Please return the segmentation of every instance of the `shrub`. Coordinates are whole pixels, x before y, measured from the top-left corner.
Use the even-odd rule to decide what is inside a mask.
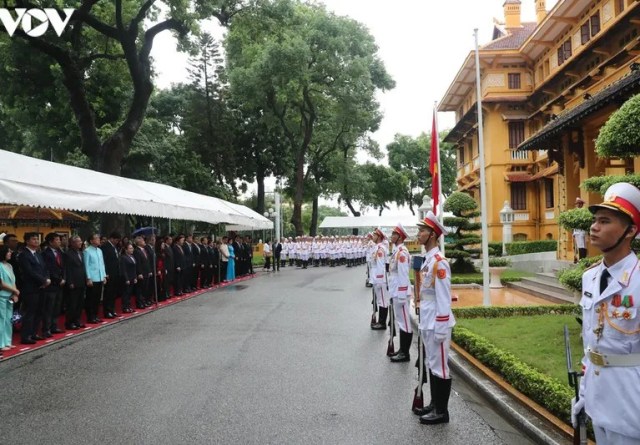
[[[561,305],[516,306],[488,307],[483,306],[460,308],[453,308],[452,310],[456,318],[501,318],[515,316],[527,316],[540,315],[557,314],[580,315],[581,311],[580,306],[573,304],[563,304]]]
[[[507,267],[511,265],[511,263],[509,259],[505,258],[489,258],[489,266],[492,267]]]
[[[540,241],[530,241],[514,242],[506,244],[506,250],[508,255],[515,255],[532,253],[553,251],[557,250],[557,240],[542,240]]]
[[[595,142],[596,148],[596,153],[601,157],[608,158],[612,157],[629,158],[637,156],[640,151],[640,95],[636,95],[628,100],[616,111],[612,114],[600,130]]]
[[[490,242],[488,243],[489,249],[489,254],[492,256],[502,256],[502,243],[500,242]]]
[[[569,290],[582,292],[582,276],[585,270],[601,260],[602,256],[585,258],[579,261],[574,267],[562,270],[558,275],[558,279],[561,285]]]
[[[459,192],[453,192],[446,201],[444,205],[444,210],[453,213],[454,217],[446,217],[443,221],[444,225],[454,229],[447,238],[448,244],[445,250],[445,255],[453,259],[451,266],[452,273],[469,273],[475,270],[470,258],[471,254],[467,251],[468,247],[480,243],[481,239],[474,233],[477,229],[477,223],[472,223],[470,219],[479,215],[477,202],[471,197],[465,193]]]
[[[587,191],[604,195],[607,188],[616,183],[623,182],[628,182],[640,188],[640,174],[632,174],[628,175],[618,175],[598,176],[589,178],[582,182],[581,186]]]
[[[513,387],[545,407],[551,412],[566,422],[570,423],[571,400],[573,396],[572,388],[559,382],[524,363],[510,353],[504,351],[491,344],[487,339],[461,327],[457,327],[453,329],[452,340],[488,367],[502,375]]]
[[[565,229],[571,231],[575,229],[580,229],[589,232],[591,224],[592,224],[593,216],[587,208],[576,208],[560,213],[558,220],[560,226]]]

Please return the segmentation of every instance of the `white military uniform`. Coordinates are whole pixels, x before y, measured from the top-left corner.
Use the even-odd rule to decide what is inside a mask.
[[[387,308],[388,306],[388,298],[386,286],[386,252],[383,243],[379,242],[373,252],[371,259],[372,266],[370,280],[373,285],[374,290],[378,307]]]
[[[390,296],[393,300],[395,318],[398,328],[403,331],[409,333],[413,333],[410,315],[410,296],[412,295],[409,274],[410,255],[404,244],[400,244],[392,256],[390,264],[390,273],[389,286]]]
[[[585,351],[583,362],[585,375],[581,382],[581,397],[585,397],[585,411],[593,419],[594,429],[597,427],[635,439],[635,441],[614,442],[640,444],[640,265],[636,256],[632,251],[628,256],[607,269],[603,263],[586,271],[583,276],[581,305],[583,310],[583,328],[582,332]],[[606,365],[607,355],[615,355],[617,361],[621,357],[625,357],[636,366],[622,365]],[[606,268],[611,275],[607,289],[600,295],[600,277]]]
[[[631,251],[622,259],[608,267],[603,262],[583,273],[581,304],[583,312],[582,334],[585,353],[583,360],[584,375],[580,387],[580,394],[586,413],[592,418],[597,444],[640,445],[640,264],[635,253]],[[588,207],[594,215],[599,209],[607,209],[628,215],[636,226],[640,229],[640,190],[629,183],[616,183],[606,191],[603,204]]]
[[[438,247],[433,247],[425,256],[425,260],[420,270],[422,281],[420,292],[420,317],[419,330],[426,348],[428,366],[433,374],[443,379],[450,379],[448,360],[452,329],[455,324],[455,319],[451,310],[451,273],[448,261],[442,256]],[[445,337],[445,341],[437,341],[436,334],[441,338]]]

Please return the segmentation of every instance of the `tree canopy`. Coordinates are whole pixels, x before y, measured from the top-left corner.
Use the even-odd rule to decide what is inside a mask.
[[[286,0],[275,0],[268,5],[240,15],[235,18],[225,42],[228,72],[232,96],[241,103],[262,111],[268,124],[279,128],[289,146],[294,165],[292,178],[294,206],[292,220],[298,235],[303,233],[301,210],[304,198],[305,177],[310,147],[317,140],[321,125],[325,134],[339,139],[341,133],[350,134],[350,126],[358,124],[361,129],[375,128],[378,121],[375,91],[392,88],[394,84],[377,55],[377,47],[370,33],[356,21],[327,12],[323,6]],[[352,123],[338,122],[338,129],[329,122],[336,116],[358,116],[369,121],[364,124],[357,119]]]

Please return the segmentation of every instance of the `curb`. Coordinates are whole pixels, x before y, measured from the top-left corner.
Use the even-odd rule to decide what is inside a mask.
[[[512,396],[501,387],[492,379],[485,375],[458,353],[458,346],[452,342],[449,360],[449,364],[452,370],[479,391],[481,395],[487,399],[500,414],[504,415],[507,420],[522,431],[531,439],[537,443],[548,445],[561,445],[570,443],[569,439],[555,431],[556,426],[548,419],[543,419],[531,412],[532,409],[511,398]],[[418,323],[414,305],[412,300],[411,319],[414,327],[418,330]]]

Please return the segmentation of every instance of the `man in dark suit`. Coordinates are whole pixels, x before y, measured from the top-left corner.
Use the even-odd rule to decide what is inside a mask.
[[[211,267],[212,272],[212,276],[211,280],[213,285],[218,285],[220,282],[220,256],[218,248],[216,243],[212,236],[212,238],[209,244],[209,252],[211,259],[212,269]]]
[[[111,319],[116,318],[115,303],[116,296],[121,286],[121,277],[119,256],[119,244],[122,237],[118,232],[112,232],[109,236],[108,240],[100,247],[103,253],[103,255],[107,277],[107,281],[104,287],[103,298],[103,310],[104,318]]]
[[[149,266],[148,254],[145,248],[145,242],[143,236],[137,236],[135,239],[136,246],[133,253],[136,263],[137,275],[138,282],[136,286],[136,305],[138,309],[143,309],[149,307],[151,304],[147,302],[148,288],[150,282],[150,278],[153,274]]]
[[[195,289],[192,289],[191,284],[192,277],[194,265],[194,258],[192,248],[191,246],[192,242],[192,235],[188,235],[185,240],[182,246],[184,253],[184,260],[185,262],[182,279],[184,290],[187,293],[191,292]]]
[[[175,296],[182,296],[184,290],[183,285],[183,281],[185,270],[185,263],[186,265],[184,250],[183,248],[185,236],[181,234],[174,239],[172,250],[173,248],[174,266],[174,270],[175,272],[173,286]]]
[[[198,262],[198,265],[200,269],[200,286],[203,288],[209,288],[211,283],[211,261],[210,254],[208,246],[209,242],[208,237],[202,237],[198,246],[200,250],[200,254]]]
[[[44,289],[48,287],[51,283],[48,273],[46,269],[44,260],[38,250],[39,244],[39,237],[37,233],[33,232],[27,232],[24,236],[26,247],[19,257],[20,270],[22,275],[22,282],[21,295],[23,315],[23,324],[21,332],[21,340],[22,344],[35,344],[37,340],[41,340],[44,338],[36,334],[36,329],[42,320],[42,312],[41,310],[44,298]]]
[[[252,240],[251,236],[247,235],[245,238],[245,243],[247,247],[248,255],[248,262],[247,273],[252,274],[254,274],[252,261],[253,259],[253,249]]]
[[[72,236],[69,242],[69,247],[64,256],[64,263],[66,283],[65,284],[65,328],[71,330],[76,330],[85,326],[80,320],[83,306],[84,308],[84,298],[87,278],[83,260],[83,254],[81,250],[82,244],[82,239],[78,236]]]
[[[43,322],[42,333],[43,337],[48,338],[57,333],[66,332],[58,328],[58,318],[61,312],[62,302],[62,294],[65,283],[63,252],[60,250],[61,244],[61,238],[59,234],[52,232],[45,237],[45,241],[47,245],[42,254],[43,258],[45,262],[45,266],[51,280],[51,285],[47,287],[44,293],[43,310]]]
[[[240,247],[240,243],[238,241],[238,237],[233,233],[231,240],[231,245],[234,250],[236,270],[236,276],[242,275],[242,252]]]
[[[200,246],[197,242],[197,238],[191,237],[191,241],[189,246],[191,249],[193,259],[192,262],[192,266],[190,282],[191,289],[194,290],[198,289],[198,280],[202,271],[200,260],[201,258],[201,251]]]
[[[274,257],[273,267],[273,271],[279,271],[280,269],[282,246],[280,240],[276,240],[274,243],[272,248]]]
[[[145,301],[150,305],[156,303],[156,289],[158,276],[156,254],[154,249],[156,238],[154,234],[145,236],[145,244],[144,248],[147,254],[147,259],[149,267],[150,273],[148,277],[147,295],[145,297]]]
[[[175,289],[171,289],[174,283],[175,272],[174,257],[174,253],[172,247],[173,239],[171,235],[166,235],[163,240],[164,242],[163,247],[164,259],[165,275],[165,282],[164,287],[167,298],[171,298],[175,293]]]
[[[233,241],[232,245],[234,249],[235,253],[235,261],[236,277],[243,276],[245,273],[245,251],[241,236],[236,236]]]

